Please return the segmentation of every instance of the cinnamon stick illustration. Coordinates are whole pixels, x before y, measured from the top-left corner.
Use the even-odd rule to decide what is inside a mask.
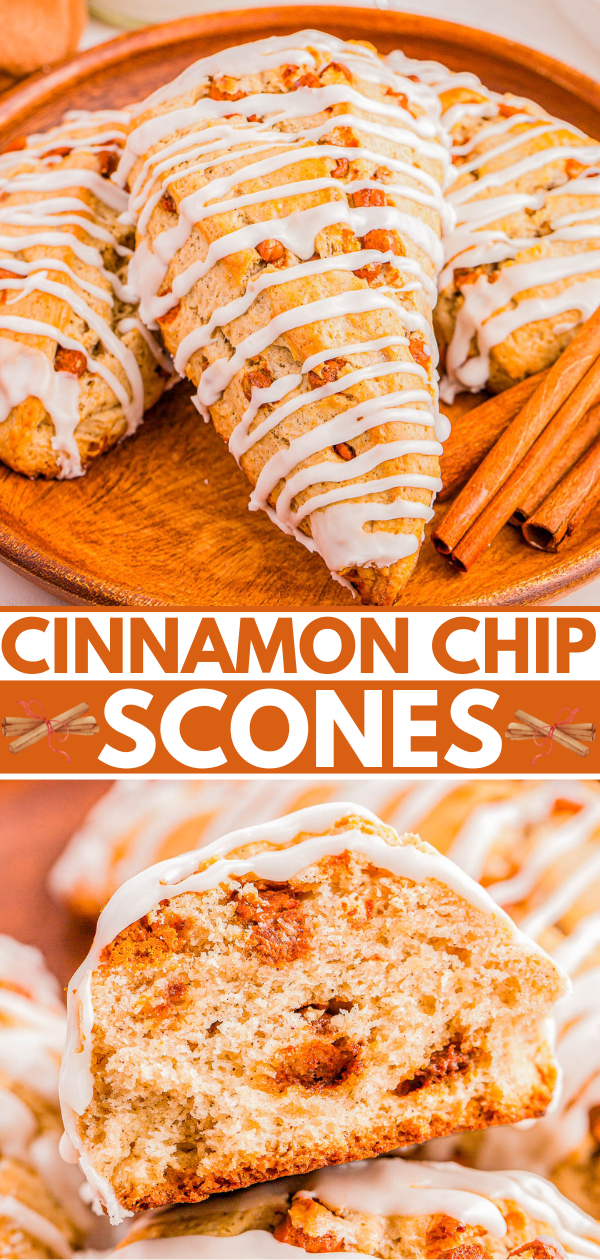
[[[583,724],[557,724],[555,730],[570,736],[578,741],[587,742],[594,742],[596,737],[596,727],[592,722]],[[511,740],[531,740],[537,732],[533,727],[525,723],[517,722],[510,722],[505,732],[505,738]]]
[[[45,737],[52,731],[56,731],[64,727],[72,719],[82,715],[89,710],[89,704],[84,702],[48,720],[40,721],[29,731],[19,736],[9,744],[9,752],[17,754]]]
[[[546,723],[520,710],[515,710],[515,717],[518,721],[532,728],[532,734],[539,734],[547,737],[552,732],[554,740],[559,744],[580,756],[585,757],[589,755],[589,750],[582,742],[559,730],[558,726]]]

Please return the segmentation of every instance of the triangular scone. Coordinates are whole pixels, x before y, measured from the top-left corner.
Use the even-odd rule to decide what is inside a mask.
[[[140,425],[145,410],[159,398],[173,372],[168,356],[140,321],[134,295],[126,283],[127,262],[132,252],[133,228],[120,220],[127,199],[111,179],[123,145],[128,114],[124,111],[106,110],[96,112],[78,111],[47,133],[34,135],[0,158],[0,460],[26,476],[76,477],[90,462]]]
[[[440,296],[436,311],[436,330],[447,374],[443,395],[449,401],[458,390],[504,389],[552,364],[600,302],[600,252],[598,246],[600,215],[600,144],[574,126],[551,115],[530,99],[491,91],[472,73],[453,73],[441,64],[412,62],[399,53],[392,53],[387,60],[400,73],[416,73],[436,89],[442,106],[444,123],[452,145],[452,174],[446,189],[457,222],[445,239],[445,265],[440,277]]]
[[[364,808],[338,803],[312,807],[270,823],[230,834],[214,844],[149,868],[120,887],[100,916],[94,946],[69,987],[69,1033],[61,1077],[61,1100],[66,1131],[97,1196],[117,1221],[124,1212],[176,1202],[201,1200],[211,1193],[382,1152],[464,1127],[475,1128],[541,1115],[551,1101],[556,1073],[546,1016],[564,986],[562,973],[461,870],[415,836],[399,836]]]
[[[439,489],[439,438],[446,432],[437,410],[437,351],[430,326],[445,209],[440,186],[448,158],[438,122],[439,102],[430,88],[390,71],[370,45],[342,41],[316,30],[237,47],[201,60],[133,110],[130,133],[117,178],[131,189],[130,213],[137,222],[138,245],[129,277],[141,296],[141,312],[150,327],[157,320],[178,368],[196,384],[199,411],[213,422],[254,486],[250,504],[323,558],[333,574],[356,589],[366,604],[393,605],[414,566],[434,493]]]
[[[539,1177],[523,1172],[486,1173],[463,1168],[455,1163],[411,1162],[396,1158],[357,1163],[312,1174],[305,1178],[290,1178],[210,1200],[202,1204],[156,1211],[138,1218],[113,1255],[124,1260],[150,1260],[154,1257],[258,1257],[274,1260],[306,1252],[322,1256],[343,1252],[390,1260],[440,1260],[444,1257],[466,1260],[488,1260],[520,1255],[529,1260],[558,1260],[566,1255],[600,1257],[600,1227]]]

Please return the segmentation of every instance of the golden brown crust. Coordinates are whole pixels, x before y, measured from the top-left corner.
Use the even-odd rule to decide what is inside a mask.
[[[24,267],[41,272],[41,288],[31,284],[20,292],[0,287],[0,317],[6,314],[56,330],[56,340],[51,333],[14,331],[0,326],[0,351],[5,351],[6,341],[44,356],[56,375],[56,395],[51,403],[33,394],[16,403],[0,422],[0,460],[27,476],[51,478],[75,474],[122,439],[140,420],[134,406],[129,416],[109,381],[112,376],[133,404],[134,388],[141,388],[143,407],[148,409],[162,394],[169,375],[136,325],[120,330],[119,324],[138,315],[136,306],[125,294],[127,256],[134,242],[133,230],[118,222],[118,211],[101,199],[101,184],[91,188],[84,183],[89,174],[109,183],[124,135],[123,127],[92,113],[88,129],[65,124],[17,151],[13,159],[0,159],[0,175],[4,176],[0,207],[2,235],[16,238],[47,237],[36,244],[25,243],[21,249],[0,248],[0,278],[10,284],[21,281]],[[79,421],[75,430],[75,448],[69,453],[63,417],[69,408],[62,396],[61,376],[78,381]],[[24,224],[11,222],[10,211],[24,207],[32,219]],[[50,226],[43,223],[47,198],[58,200],[58,212],[50,215]],[[72,170],[72,186],[44,187],[44,180],[66,178]],[[94,132],[114,137],[106,149],[93,144]],[[73,215],[66,212],[64,228],[60,206],[76,206],[80,222],[72,222]],[[27,368],[34,390],[40,370]],[[126,352],[122,360],[113,348],[119,340]],[[0,361],[0,391],[7,370]],[[34,179],[31,191],[17,181]],[[60,292],[44,291],[46,279]],[[127,368],[127,355],[133,356],[136,369]],[[61,338],[82,346],[60,345]],[[115,292],[109,274],[118,277]],[[90,135],[90,150],[85,149],[85,136]],[[92,310],[91,322],[86,318],[85,307]],[[89,218],[90,232],[83,226]],[[64,245],[56,241],[64,234]]]
[[[398,362],[398,373],[359,381],[331,396],[312,400],[311,393],[323,379],[322,369],[306,376],[284,396],[302,398],[302,406],[240,455],[240,463],[254,486],[272,455],[286,448],[293,440],[354,406],[401,389],[423,389],[423,376],[410,373],[415,364],[427,369],[426,388],[433,393],[435,375],[423,336],[414,337],[404,312],[431,320],[429,301],[422,289],[405,288],[405,276],[390,262],[296,277],[264,290],[248,312],[216,331],[211,343],[192,353],[185,370],[196,385],[215,360],[228,356],[242,340],[280,314],[307,304],[384,287],[400,296],[396,310],[381,309],[323,319],[283,332],[239,370],[209,409],[216,428],[227,442],[246,409],[252,386],[260,389],[286,375],[295,376],[310,357],[338,347],[407,334],[410,344],[336,358],[342,378],[364,366]],[[227,195],[248,194],[270,187],[272,199],[232,210],[221,200],[218,212],[196,223],[187,241],[170,264],[159,293],[169,294],[174,280],[196,260],[204,258],[211,243],[247,224],[275,220],[330,201],[339,201],[342,221],[348,208],[367,204],[397,207],[440,235],[438,210],[385,190],[395,177],[384,164],[387,153],[410,164],[415,156],[408,146],[379,138],[361,126],[361,118],[378,121],[351,102],[338,102],[309,119],[290,119],[287,130],[323,126],[331,114],[352,114],[353,126],[341,125],[317,143],[358,146],[382,155],[377,161],[350,153],[348,158],[308,156],[266,177],[245,178]],[[243,293],[250,281],[273,271],[285,272],[303,261],[273,236],[219,260],[159,321],[168,348],[175,354],[184,340],[212,311]],[[136,127],[178,105],[188,106],[204,96],[235,101],[253,92],[287,93],[301,86],[347,85],[389,105],[396,96],[384,83],[365,82],[343,64],[329,61],[321,49],[310,49],[316,61],[315,71],[298,75],[298,66],[284,66],[256,76],[210,80],[183,98],[158,104],[133,120]],[[345,222],[319,230],[315,240],[315,258],[393,247],[399,255],[417,262],[432,279],[434,264],[424,248],[405,232],[376,228],[359,238]],[[423,413],[423,424],[391,418],[350,440],[333,444],[299,462],[293,471],[324,461],[338,466],[387,443],[422,437],[433,440],[432,417],[425,402],[415,403]],[[367,604],[393,605],[416,563],[417,553],[386,566],[350,565],[339,568]],[[151,246],[157,235],[174,225],[182,200],[206,185],[208,177],[183,163],[150,215],[144,240]],[[411,472],[436,477],[440,471],[437,456],[410,452],[376,466],[381,479]],[[429,506],[433,494],[420,484],[361,495],[361,483],[374,480],[371,472],[356,477],[357,502],[391,503],[400,498]],[[366,532],[422,535],[423,519],[400,517],[368,522]],[[295,513],[315,495],[333,491],[338,483],[327,481],[300,488],[290,504]],[[339,182],[337,188],[291,194],[287,187],[297,180],[318,180],[330,177]],[[245,168],[233,147],[209,172],[211,179]],[[438,178],[442,168],[433,158],[420,156],[414,178],[403,173],[402,182],[418,188],[418,165]],[[268,495],[269,506],[274,509],[289,476],[282,477]],[[274,403],[261,404],[249,432],[271,415]],[[346,191],[358,178],[380,183],[378,188]],[[300,521],[299,530],[311,538],[311,513]],[[141,158],[130,172],[132,186],[141,169]],[[167,135],[151,152],[157,152],[174,138]],[[415,117],[423,108],[409,104]]]

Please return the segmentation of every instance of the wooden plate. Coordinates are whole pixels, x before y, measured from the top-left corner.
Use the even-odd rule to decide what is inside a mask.
[[[323,607],[352,605],[352,595],[331,580],[322,562],[275,529],[263,515],[249,515],[247,482],[211,427],[203,425],[189,402],[190,388],[184,382],[159,402],[136,437],[96,462],[82,480],[65,483],[31,482],[3,467],[0,473],[0,556],[47,589],[57,590],[73,603],[144,606]],[[58,121],[66,108],[119,106],[143,96],[198,57],[234,43],[309,27],[326,29],[344,38],[371,39],[383,53],[399,45],[411,56],[441,60],[454,69],[471,69],[493,88],[531,96],[553,112],[600,138],[600,86],[581,74],[540,53],[488,33],[429,18],[376,9],[302,6],[211,14],[143,30],[92,49],[44,75],[35,76],[0,98],[0,148],[22,132],[43,129]],[[404,607],[511,606],[548,601],[592,579],[600,570],[600,508],[587,524],[576,545],[557,557],[526,548],[517,532],[506,526],[484,559],[465,577],[457,575],[426,541],[416,572],[403,594]]]

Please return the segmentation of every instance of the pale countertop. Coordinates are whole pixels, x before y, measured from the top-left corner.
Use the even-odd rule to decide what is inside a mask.
[[[553,55],[597,79],[600,72],[600,0],[503,0],[502,4],[488,0],[454,0],[450,12],[447,0],[379,0],[378,7],[392,8],[441,17],[460,23],[488,30]],[[63,601],[40,590],[32,583],[0,562],[0,606],[22,606],[60,605]],[[165,16],[170,18],[196,11],[241,7],[245,0],[221,0],[217,3],[193,4],[192,0],[173,0],[165,5]],[[600,578],[557,602],[556,606],[600,606]],[[82,41],[83,48],[110,38],[120,32],[105,23],[91,17]],[[254,6],[270,0],[253,0]],[[110,0],[115,8],[117,0]],[[349,0],[339,0],[347,5]]]

